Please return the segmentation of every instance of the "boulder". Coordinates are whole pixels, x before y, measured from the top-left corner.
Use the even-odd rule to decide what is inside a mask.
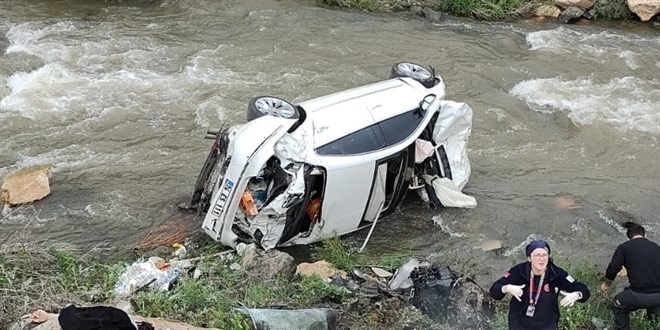
[[[660,0],[628,0],[628,5],[629,9],[639,17],[641,21],[648,21],[654,16],[660,12]]]
[[[442,22],[442,18],[444,16],[440,13],[430,8],[426,7],[427,8],[423,8],[422,12],[427,21],[434,23]]]
[[[555,6],[549,5],[542,5],[538,7],[534,10],[534,15],[540,17],[553,17],[555,18],[559,16],[561,12],[561,10]]]
[[[582,16],[584,12],[582,9],[575,7],[570,7],[561,12],[559,16],[559,20],[563,23],[565,24],[572,23],[580,19]]]
[[[52,172],[52,167],[49,165],[23,169],[9,175],[5,178],[1,187],[2,201],[3,204],[16,205],[27,203],[44,198],[50,194],[49,177]]]
[[[559,7],[566,9],[572,7],[576,7],[584,10],[592,7],[596,1],[597,0],[555,0],[555,4]]]
[[[309,263],[305,262],[298,265],[296,269],[296,275],[305,276],[311,276],[315,275],[319,277],[324,280],[329,279],[334,276],[339,276],[343,278],[347,278],[347,273],[342,270],[338,270],[325,260],[321,260],[313,263]]]
[[[287,278],[292,278],[295,272],[296,268],[293,257],[287,253],[274,249],[266,251],[259,249],[248,249],[245,253],[241,262],[241,266],[246,273],[265,280],[271,279],[279,275],[284,276]]]

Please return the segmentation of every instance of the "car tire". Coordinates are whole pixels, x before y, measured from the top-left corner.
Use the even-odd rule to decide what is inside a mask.
[[[280,98],[269,96],[259,96],[250,100],[247,112],[247,120],[250,121],[260,117],[268,115],[282,118],[293,119],[298,119],[300,116],[298,109],[292,104]]]
[[[420,83],[427,88],[430,88],[436,85],[438,81],[434,75],[432,71],[418,64],[409,62],[401,62],[393,65],[391,71],[390,78],[407,77],[412,78]]]

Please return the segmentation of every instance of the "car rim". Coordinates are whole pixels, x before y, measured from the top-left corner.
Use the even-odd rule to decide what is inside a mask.
[[[256,108],[263,114],[286,118],[290,118],[294,115],[295,111],[292,105],[282,100],[277,98],[264,97],[256,100],[255,103]]]
[[[431,78],[431,73],[425,68],[421,66],[411,63],[399,63],[398,66],[398,70],[403,73],[407,76],[416,79],[421,80],[425,80]]]

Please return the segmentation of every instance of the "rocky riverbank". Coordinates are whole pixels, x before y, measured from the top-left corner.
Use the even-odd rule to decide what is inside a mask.
[[[507,20],[537,17],[546,17],[556,19],[563,23],[575,23],[582,19],[589,20],[619,20],[649,22],[658,23],[660,10],[660,0],[555,0],[547,1],[507,0],[495,2],[488,1],[448,0],[431,0],[413,1],[391,0],[321,0],[324,4],[328,5],[375,12],[387,12],[410,11],[432,22],[439,22],[444,14],[469,17],[487,20]]]

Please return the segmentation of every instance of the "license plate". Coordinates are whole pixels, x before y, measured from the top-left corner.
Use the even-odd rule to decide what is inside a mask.
[[[220,194],[217,201],[214,206],[212,212],[214,216],[220,217],[234,184],[231,180],[225,179],[222,187],[219,193]]]

